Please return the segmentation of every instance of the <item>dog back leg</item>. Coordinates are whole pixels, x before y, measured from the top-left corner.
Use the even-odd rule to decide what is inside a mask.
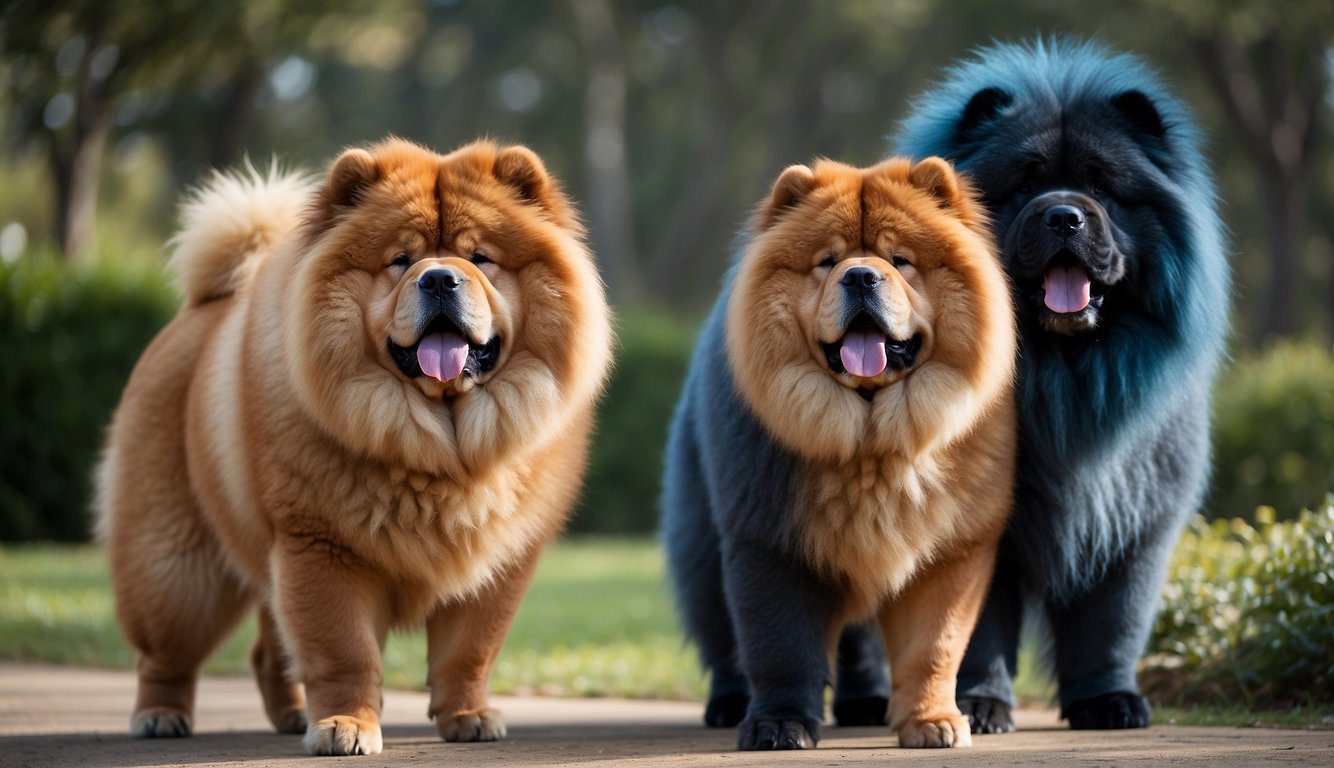
[[[1023,594],[1018,566],[1006,553],[1004,543],[1002,549],[982,612],[968,645],[958,678],[958,703],[961,711],[969,720],[972,733],[1003,733],[1015,730],[1012,711],[1016,703],[1012,682],[1017,672],[1017,658],[1023,611]]]
[[[837,670],[833,712],[839,726],[869,726],[886,724],[889,692],[889,685],[882,634],[873,623],[858,623],[845,628],[840,638],[838,649]]]

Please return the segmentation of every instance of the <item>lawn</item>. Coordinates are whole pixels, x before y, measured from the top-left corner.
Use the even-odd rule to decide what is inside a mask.
[[[663,554],[656,542],[642,538],[574,538],[549,547],[515,621],[493,675],[491,688],[498,693],[688,699],[702,698],[706,686],[693,651],[682,638],[665,577]],[[134,657],[117,629],[103,552],[91,546],[19,546],[0,549],[0,659],[130,669]],[[425,639],[421,631],[391,635],[385,654],[385,684],[399,688],[421,688],[425,679]],[[249,674],[247,651],[254,635],[254,619],[246,621],[207,664],[206,671],[215,674]],[[1021,691],[1028,700],[1047,700],[1048,684],[1032,675],[1023,675]]]
[[[550,546],[513,626],[492,678],[493,689],[499,693],[536,693],[545,695],[698,698],[705,688],[692,650],[683,643],[664,576],[663,557],[655,542],[647,539],[581,539]],[[0,548],[0,659],[130,669],[134,658],[116,626],[104,555],[89,546],[24,546]],[[422,688],[425,678],[425,638],[421,631],[391,635],[385,655],[386,685],[399,688]],[[249,674],[247,651],[255,632],[254,619],[246,621],[206,665],[206,672],[217,674]]]
[[[700,699],[706,689],[692,649],[682,639],[665,578],[662,550],[650,539],[577,538],[560,542],[547,549],[533,584],[519,612],[493,676],[492,687],[496,693]],[[116,627],[103,553],[91,546],[25,546],[0,548],[0,659],[129,669],[134,659]],[[1329,711],[1276,714],[1246,712],[1245,708],[1158,708],[1156,721],[1199,724],[1318,723]],[[420,689],[425,679],[425,636],[418,631],[391,635],[385,655],[386,682],[389,687]],[[254,635],[254,621],[246,621],[207,664],[207,673],[248,675],[247,650]],[[1024,701],[1041,704],[1051,700],[1051,688],[1026,653],[1017,687]]]

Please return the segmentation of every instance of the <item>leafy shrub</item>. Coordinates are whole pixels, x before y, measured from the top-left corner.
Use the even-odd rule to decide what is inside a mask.
[[[694,341],[696,325],[664,315],[641,312],[628,315],[619,322],[615,369],[599,413],[584,496],[569,527],[573,532],[644,533],[656,530],[658,519],[658,501],[663,451],[668,427]]]
[[[1219,518],[1248,517],[1262,504],[1290,512],[1317,505],[1334,485],[1334,357],[1329,348],[1312,343],[1281,342],[1259,356],[1242,359],[1222,372],[1215,394],[1213,488],[1205,507],[1206,515]]]
[[[84,540],[89,534],[88,505],[92,470],[111,413],[133,365],[150,339],[172,314],[177,300],[159,265],[112,265],[106,262],[77,267],[46,257],[28,257],[11,264],[0,264],[0,466],[0,541],[45,539]]]
[[[1248,708],[1334,702],[1334,495],[1317,512],[1303,511],[1295,521],[1275,522],[1273,508],[1260,508],[1255,525],[1239,518],[1208,522],[1199,517],[1191,524],[1176,551],[1163,598],[1164,603],[1150,643],[1151,655],[1145,681],[1151,695],[1172,703],[1235,703],[1240,699]]]

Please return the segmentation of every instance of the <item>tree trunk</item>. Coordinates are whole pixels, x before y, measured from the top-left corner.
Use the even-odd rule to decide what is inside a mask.
[[[627,80],[620,40],[612,10],[606,0],[572,0],[572,6],[588,62],[584,105],[585,123],[585,157],[591,240],[612,298],[622,303],[638,297],[642,291],[634,249],[632,193],[626,146],[626,102]]]
[[[77,262],[88,256],[95,246],[95,231],[97,196],[101,156],[105,146],[106,130],[104,125],[75,139],[68,156],[56,161],[57,217],[57,235],[61,250],[67,259]]]
[[[1297,326],[1295,306],[1300,275],[1300,253],[1307,198],[1304,179],[1300,173],[1294,175],[1275,168],[1263,174],[1266,187],[1264,211],[1269,279],[1256,329],[1255,341],[1262,344],[1271,336],[1285,336],[1294,332]]]
[[[106,45],[107,25],[103,19],[88,30],[88,46],[75,74],[75,113],[70,127],[64,137],[58,134],[51,137],[51,159],[57,197],[56,220],[56,236],[66,260],[76,261],[86,258],[94,248],[97,196],[101,164],[109,128],[112,73],[93,73],[91,62]]]
[[[719,261],[725,243],[710,242],[711,235],[718,230],[710,226],[710,220],[724,207],[726,186],[726,162],[729,149],[728,124],[731,108],[726,97],[728,89],[723,80],[721,62],[706,42],[698,53],[699,68],[695,85],[696,113],[691,168],[683,178],[688,186],[683,186],[675,204],[666,216],[669,225],[663,229],[660,242],[654,253],[650,270],[656,297],[674,304],[691,294],[702,264]],[[712,280],[716,283],[717,271],[712,271]]]
[[[1252,321],[1251,344],[1260,345],[1270,336],[1289,335],[1298,329],[1294,304],[1304,272],[1301,260],[1309,199],[1309,165],[1319,127],[1320,104],[1327,81],[1320,64],[1324,48],[1317,37],[1309,38],[1294,55],[1275,31],[1259,41],[1252,52],[1243,51],[1225,34],[1195,41],[1213,83],[1256,173],[1263,210],[1268,278],[1258,312]],[[1257,55],[1266,60],[1258,69],[1252,59]],[[1262,78],[1259,72],[1268,72],[1269,78]]]
[[[691,131],[690,167],[682,176],[682,187],[671,210],[664,216],[667,223],[651,260],[652,283],[656,296],[680,307],[700,295],[712,298],[727,257],[728,240],[716,241],[717,233],[743,223],[734,219],[732,201],[727,200],[729,156],[735,147],[732,135],[739,102],[749,95],[730,81],[725,60],[728,35],[743,18],[748,32],[763,40],[773,33],[772,25],[782,15],[776,3],[713,3],[704,5],[698,12],[697,34],[682,58],[688,63],[695,122]]]
[[[244,51],[228,86],[227,94],[223,101],[209,152],[209,163],[213,168],[222,169],[234,163],[241,149],[253,118],[255,96],[261,81],[262,70],[251,51]]]

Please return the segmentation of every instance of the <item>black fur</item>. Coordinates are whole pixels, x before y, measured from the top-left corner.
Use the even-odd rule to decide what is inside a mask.
[[[747,717],[739,724],[740,749],[789,749],[815,745],[824,711],[823,692],[829,681],[825,642],[840,602],[836,588],[817,579],[804,565],[784,559],[772,542],[780,535],[775,513],[789,507],[796,458],[770,438],[736,393],[724,346],[724,316],[732,278],[729,274],[723,294],[702,331],[669,436],[664,487],[663,537],[687,632],[698,644],[702,662],[711,674],[707,724],[728,726],[740,695],[748,697]],[[745,654],[745,676],[739,654]]]
[[[996,46],[954,69],[940,88],[922,98],[898,137],[897,151],[915,155],[943,154],[974,179],[987,203],[1014,288],[1020,334],[1019,393],[1021,436],[1016,508],[985,607],[960,673],[958,695],[977,732],[1008,730],[1020,626],[1026,606],[1040,607],[1051,628],[1062,712],[1074,728],[1144,727],[1150,718],[1134,674],[1153,621],[1167,563],[1182,525],[1199,506],[1209,467],[1209,394],[1226,335],[1229,275],[1214,193],[1189,114],[1138,61],[1091,44],[1040,41],[1028,46]],[[1043,305],[1043,273],[1055,265],[1076,265],[1092,276],[1094,301],[1079,315],[1055,313]],[[1039,218],[1057,204],[1074,206],[1087,219],[1075,235],[1053,237]]]

